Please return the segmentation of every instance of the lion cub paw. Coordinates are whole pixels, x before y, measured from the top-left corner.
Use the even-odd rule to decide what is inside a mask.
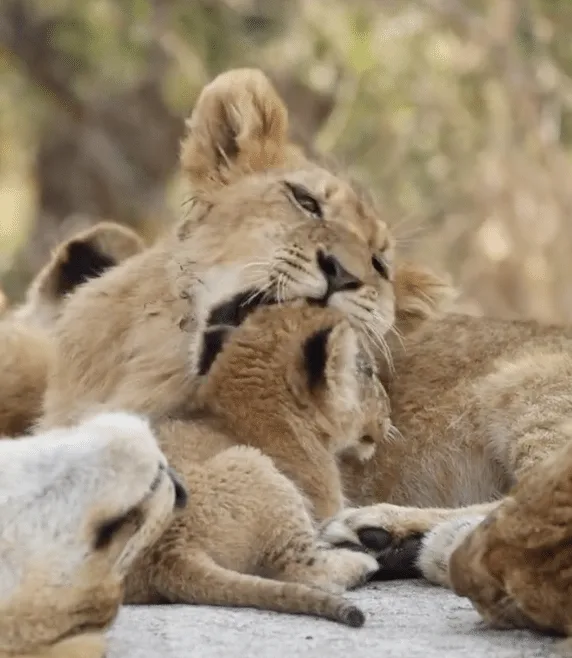
[[[437,523],[430,512],[420,509],[403,507],[387,504],[382,504],[362,508],[346,509],[322,526],[320,539],[332,546],[350,546],[361,547],[371,555],[377,558],[378,570],[375,576],[375,580],[386,580],[408,578],[418,578],[422,576],[416,561],[421,550],[423,535]]]
[[[463,540],[485,517],[484,515],[457,518],[445,521],[439,524],[423,538],[420,552],[417,560],[417,564],[422,574],[428,581],[441,586],[450,587],[449,572],[449,565],[450,557],[455,549]]]
[[[331,548],[324,551],[323,556],[325,560],[328,573],[328,578],[331,584],[343,591],[356,588],[363,585],[370,580],[373,575],[378,572],[378,564],[376,559],[372,556],[362,551],[358,551],[346,548]]]

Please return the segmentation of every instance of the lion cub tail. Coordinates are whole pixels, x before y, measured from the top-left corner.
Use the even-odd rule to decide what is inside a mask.
[[[336,621],[352,627],[362,627],[365,621],[365,615],[360,609],[342,597],[317,588],[298,583],[284,582],[232,571],[219,565],[208,556],[203,554],[197,561],[193,560],[195,576],[190,584],[192,593],[190,602],[201,605],[215,605],[237,607],[249,607],[286,613],[311,615]],[[175,597],[183,600],[188,599],[184,595]]]

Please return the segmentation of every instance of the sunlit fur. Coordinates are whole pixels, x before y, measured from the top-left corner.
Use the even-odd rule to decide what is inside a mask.
[[[288,142],[287,110],[266,77],[260,71],[245,69],[224,73],[204,88],[194,109],[182,147],[181,163],[189,184],[182,219],[170,234],[153,247],[79,289],[69,300],[57,324],[59,354],[46,397],[44,426],[68,422],[89,404],[100,403],[145,412],[157,419],[180,408],[192,396],[195,380],[185,359],[189,341],[208,309],[239,292],[256,288],[279,301],[310,298],[341,310],[356,329],[368,337],[381,359],[390,360],[384,339],[397,317],[395,330],[410,329],[437,312],[450,294],[450,287],[425,269],[394,263],[393,240],[379,210],[362,188],[343,176],[312,163]],[[326,296],[327,280],[318,260],[320,252],[335,259],[360,285]],[[291,191],[292,186],[302,186],[321,205],[320,218],[300,205]],[[380,274],[374,266],[373,258],[381,259],[386,270]]]
[[[0,382],[0,436],[17,436],[31,430],[41,413],[48,373],[53,357],[53,345],[50,335],[51,329],[67,300],[76,288],[87,280],[101,275],[108,269],[143,249],[142,241],[132,230],[109,222],[101,222],[87,230],[74,234],[57,246],[47,263],[33,280],[22,303],[4,313],[0,322],[0,368],[2,375]]]
[[[139,554],[156,540],[171,519],[175,500],[174,485],[165,468],[166,462],[146,421],[134,415],[123,413],[104,413],[96,415],[69,429],[57,429],[32,437],[0,441],[0,654],[1,658],[27,656],[61,658],[100,658],[104,652],[103,632],[114,619],[122,599],[124,577]],[[131,510],[130,518],[105,546],[97,547],[96,540],[101,525],[117,519]]]
[[[218,325],[206,331],[225,332],[221,341],[199,340],[189,359],[200,360],[205,349],[216,349],[210,367],[203,370],[190,415],[157,423],[161,445],[173,466],[183,475],[193,498],[188,507],[128,578],[127,601],[141,603],[159,601],[220,605],[249,606],[285,612],[311,614],[356,626],[363,624],[364,616],[353,604],[340,597],[340,593],[362,583],[376,568],[375,560],[364,553],[345,549],[323,550],[319,545],[315,526],[345,504],[338,464],[339,453],[353,452],[353,459],[365,460],[386,449],[390,424],[387,396],[376,375],[374,360],[362,348],[345,315],[336,309],[301,306],[292,303],[255,309],[238,328]]]

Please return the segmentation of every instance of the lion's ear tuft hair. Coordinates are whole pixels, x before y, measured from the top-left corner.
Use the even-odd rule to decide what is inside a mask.
[[[251,173],[258,172],[283,165],[290,152],[288,145],[288,114],[285,105],[267,77],[258,69],[232,69],[221,74],[202,90],[192,114],[187,123],[187,134],[182,143],[181,165],[194,189],[199,191],[222,186]]]
[[[396,310],[395,328],[403,335],[410,334],[420,327],[425,321],[436,317],[450,309],[456,297],[456,292],[450,282],[438,276],[428,269],[408,263],[401,263],[396,270],[394,284],[395,288]]]
[[[306,339],[303,346],[303,361],[308,389],[311,391],[324,390],[329,398],[335,403],[343,405],[346,403],[353,404],[358,394],[358,385],[356,375],[356,368],[359,351],[359,347],[356,334],[346,321],[342,321],[331,327],[327,327],[319,330]]]
[[[198,375],[202,376],[207,375],[215,360],[222,350],[231,333],[233,332],[233,328],[226,326],[217,326],[206,330],[202,337],[202,344],[200,349],[200,353],[198,357],[197,370]]]

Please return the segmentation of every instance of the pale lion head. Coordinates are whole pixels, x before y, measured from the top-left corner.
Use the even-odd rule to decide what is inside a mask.
[[[143,550],[156,540],[171,519],[174,508],[185,504],[185,490],[169,469],[147,422],[138,416],[125,413],[106,413],[97,415],[70,429],[57,429],[33,437],[0,441],[0,526],[2,530],[0,545],[0,654],[33,653],[84,634],[103,631],[114,618],[122,599],[123,580],[130,566]]]

